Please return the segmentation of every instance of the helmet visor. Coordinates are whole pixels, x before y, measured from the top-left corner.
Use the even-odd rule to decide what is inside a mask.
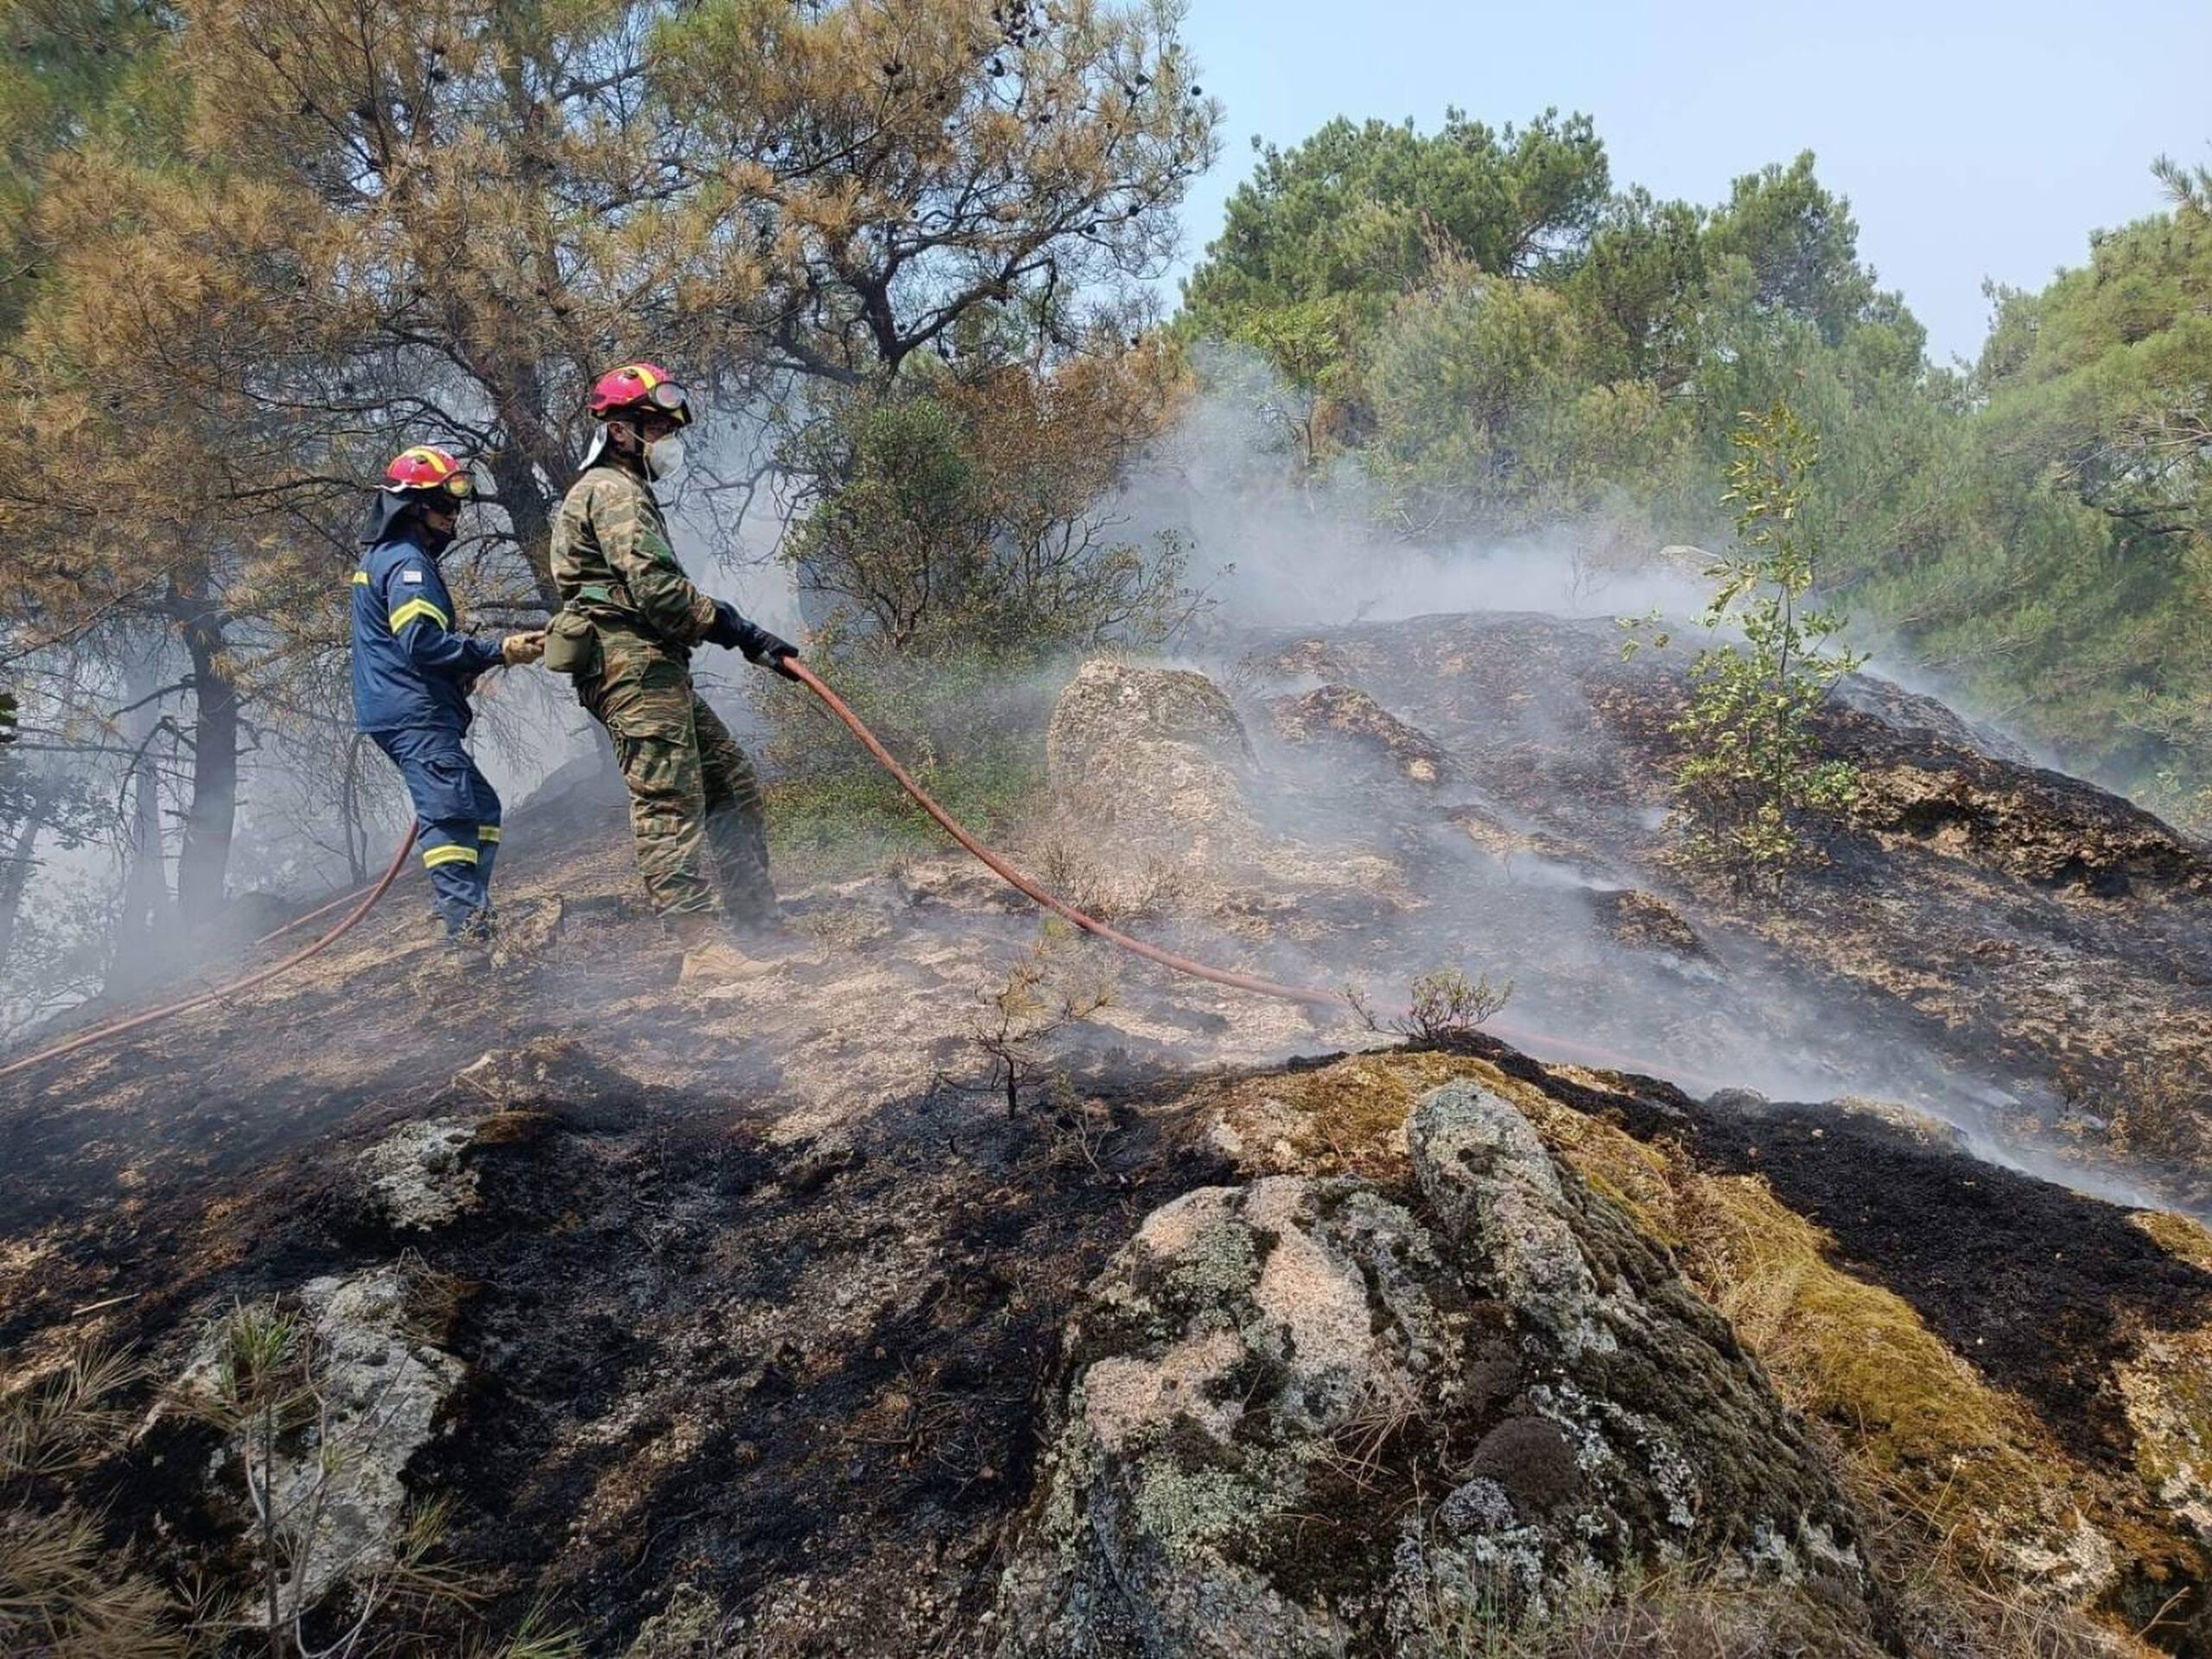
[[[682,386],[671,381],[662,381],[652,387],[645,394],[644,403],[648,409],[670,416],[678,424],[688,424],[691,418],[691,410],[687,393]]]

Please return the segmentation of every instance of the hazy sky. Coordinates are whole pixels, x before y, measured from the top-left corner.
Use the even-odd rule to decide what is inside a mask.
[[[1976,353],[1988,318],[1982,281],[2038,287],[2058,265],[2082,262],[2091,228],[2119,225],[2163,205],[2148,163],[2160,152],[2212,162],[2212,1],[1948,0],[1743,1],[1737,4],[1589,0],[1191,0],[1186,34],[1210,92],[1227,105],[1223,160],[1192,194],[1185,218],[1192,257],[1217,233],[1226,196],[1251,170],[1251,137],[1287,145],[1338,113],[1435,124],[1451,104],[1496,125],[1554,106],[1591,113],[1609,150],[1614,179],[1707,204],[1721,200],[1732,176],[1811,148],[1826,185],[1849,196],[1861,228],[1861,252],[1926,323],[1936,357]]]

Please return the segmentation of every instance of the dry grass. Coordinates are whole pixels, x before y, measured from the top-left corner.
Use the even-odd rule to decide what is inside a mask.
[[[73,1480],[111,1454],[127,1435],[131,1419],[119,1398],[147,1376],[143,1367],[127,1356],[87,1347],[78,1351],[56,1370],[11,1391],[0,1402],[0,1653],[52,1656],[54,1659],[156,1659],[196,1651],[186,1613],[162,1588],[131,1569],[106,1547],[99,1520],[71,1498]]]
[[[1827,1264],[1827,1236],[1781,1204],[1757,1177],[1700,1177],[1689,1194],[1695,1278],[1802,1409],[1810,1416],[1853,1427],[1859,1451],[1885,1467],[1921,1471],[1927,1499],[2012,1501],[2042,1491],[2042,1468],[2063,1465],[2063,1456],[2018,1402],[1992,1389],[1893,1293],[1853,1278]]]
[[[1893,1504],[1891,1481],[1840,1445],[1832,1430],[1824,1436],[1830,1458],[1866,1529],[1862,1541],[1875,1579],[1893,1609],[1909,1653],[1934,1659],[2119,1659],[2126,1656],[2152,1659],[2156,1650],[2099,1623],[2081,1611],[2031,1596],[2016,1586],[1994,1586],[1963,1576],[1955,1561],[1928,1548],[1929,1531],[1923,1517],[1902,1512]]]
[[[1842,1629],[1805,1596],[1785,1586],[1728,1580],[1711,1573],[1684,1570],[1633,1579],[1622,1586],[1592,1586],[1537,1613],[1509,1614],[1501,1609],[1502,1597],[1436,1605],[1424,1610],[1427,1628],[1403,1649],[1404,1659],[1874,1659],[1879,1649]]]
[[[2202,1564],[2192,1542],[2175,1528],[2147,1522],[2131,1492],[2064,1451],[2023,1402],[1988,1383],[1935,1335],[1904,1301],[1829,1264],[1827,1236],[1785,1207],[1758,1178],[1698,1176],[1686,1197],[1694,1246],[1685,1255],[1693,1277],[1759,1357],[1785,1398],[1831,1433],[1840,1472],[1868,1512],[1899,1533],[1891,1546],[1908,1582],[1899,1587],[1932,1624],[1951,1623],[1980,1633],[1976,1654],[2064,1655],[2094,1639],[2102,1653],[2145,1650],[2101,1630],[2062,1592],[2034,1585],[2020,1566],[2023,1546],[2063,1552],[2085,1524],[2105,1535],[2122,1558],[2189,1571]]]
[[[1106,922],[1117,925],[1157,918],[1179,909],[1190,896],[1189,879],[1182,868],[1172,861],[1153,855],[1112,863],[1096,851],[1098,837],[1061,810],[1046,819],[1025,837],[1025,853],[1039,880],[1048,890],[1073,906]]]
[[[116,1398],[147,1376],[143,1364],[127,1356],[92,1346],[76,1349],[56,1370],[14,1390],[0,1400],[0,1483],[59,1478],[90,1466],[120,1441],[128,1427],[128,1415]]]
[[[412,1340],[432,1347],[442,1347],[451,1341],[467,1298],[479,1287],[455,1275],[431,1267],[417,1251],[410,1248],[402,1252],[398,1263],[407,1285],[402,1330]]]
[[[2188,1217],[2169,1212],[2143,1211],[2130,1217],[2131,1223],[2152,1237],[2168,1255],[2207,1272],[2212,1272],[2212,1230]]]
[[[2212,1092],[2208,1092],[2208,1075],[2212,1075],[2212,1051],[2202,1046],[2137,1058],[2126,1065],[2120,1086],[2111,1096],[2109,1140],[2116,1150],[2187,1169],[2212,1160]]]
[[[168,1594],[150,1581],[119,1569],[103,1545],[96,1521],[79,1511],[66,1510],[54,1514],[0,1513],[0,1653],[48,1656],[52,1659],[164,1659],[196,1651]]]

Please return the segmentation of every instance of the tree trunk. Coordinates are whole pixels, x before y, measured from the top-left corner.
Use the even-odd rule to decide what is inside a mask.
[[[127,995],[156,978],[159,968],[158,948],[162,944],[168,899],[157,777],[150,753],[159,727],[159,714],[151,705],[153,677],[150,671],[133,673],[127,683],[127,694],[134,703],[143,702],[129,732],[137,755],[125,781],[129,834],[123,852],[125,866],[122,899],[103,982],[103,995],[112,997]]]
[[[537,471],[520,444],[504,448],[489,464],[499,500],[544,607],[550,613],[559,607],[561,601],[550,573],[550,553],[552,508],[540,484]]]
[[[204,598],[187,612],[180,631],[192,663],[196,714],[192,740],[193,769],[191,795],[185,816],[177,874],[179,915],[188,932],[204,927],[220,916],[236,816],[239,726],[238,688],[222,657],[226,645],[224,617]]]
[[[4,976],[12,955],[22,903],[34,865],[35,846],[42,824],[35,805],[22,821],[14,836],[0,845],[0,976]]]

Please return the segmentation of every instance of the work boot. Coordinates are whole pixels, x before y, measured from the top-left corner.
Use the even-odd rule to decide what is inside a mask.
[[[773,971],[775,963],[750,955],[736,945],[721,918],[709,912],[668,918],[670,931],[684,944],[684,953],[677,982],[679,986],[728,983],[756,977]]]
[[[727,941],[715,941],[686,949],[677,982],[679,985],[728,984],[774,972],[776,963],[748,956]]]
[[[728,937],[747,956],[764,960],[781,960],[803,952],[810,943],[784,921],[779,914],[772,912],[764,917],[756,915],[730,916]]]
[[[442,941],[448,952],[457,955],[474,955],[487,950],[491,943],[491,934],[485,912],[478,911],[461,918],[443,917],[439,918],[442,928]]]

